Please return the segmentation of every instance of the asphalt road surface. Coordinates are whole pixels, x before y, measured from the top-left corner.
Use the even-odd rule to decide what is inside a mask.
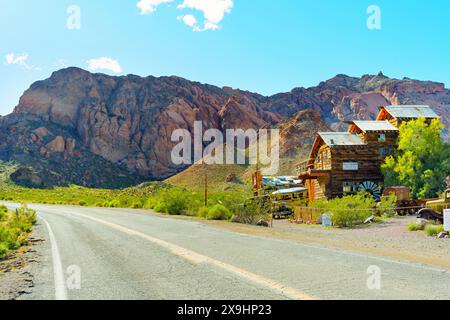
[[[22,299],[182,299],[338,299],[450,299],[450,270],[379,256],[367,255],[328,247],[237,233],[197,222],[162,217],[138,210],[37,205],[31,205],[39,214],[39,227],[43,232],[44,242],[37,247],[42,258],[34,273],[35,285],[30,294],[23,295]]]

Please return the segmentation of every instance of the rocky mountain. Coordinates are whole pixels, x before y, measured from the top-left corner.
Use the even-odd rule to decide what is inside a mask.
[[[28,173],[39,186],[45,186],[47,180],[56,185],[71,183],[93,187],[120,187],[134,184],[146,180],[167,178],[186,168],[172,164],[171,151],[175,144],[170,140],[174,129],[185,129],[192,133],[195,120],[203,121],[204,127],[222,130],[229,128],[257,128],[280,127],[282,134],[282,153],[286,158],[295,159],[305,154],[317,130],[340,129],[351,119],[371,119],[377,114],[379,105],[394,104],[430,104],[442,118],[448,134],[450,127],[450,91],[441,83],[419,81],[406,78],[401,80],[391,79],[381,74],[359,78],[339,75],[312,88],[297,88],[289,92],[268,97],[227,87],[222,88],[190,81],[177,77],[140,77],[132,75],[117,77],[91,73],[77,68],[68,68],[56,72],[48,79],[34,83],[23,95],[13,113],[0,119],[0,160],[15,161],[33,169],[20,171],[16,176],[25,181]]]

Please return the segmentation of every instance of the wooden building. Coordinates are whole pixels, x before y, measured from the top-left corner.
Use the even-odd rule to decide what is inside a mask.
[[[430,119],[438,117],[429,106],[406,106],[404,111],[402,106],[381,107],[376,121],[354,121],[350,123],[348,132],[319,132],[313,146],[308,160],[299,166],[299,179],[303,180],[308,192],[309,202],[322,198],[331,198],[340,197],[347,194],[353,194],[361,190],[365,190],[373,194],[376,199],[380,199],[384,178],[380,168],[386,157],[393,154],[397,148],[398,128],[402,122],[423,117]]]
[[[404,105],[402,106],[391,106],[381,107],[378,115],[376,121],[382,121],[386,120],[398,128],[403,122],[413,120],[413,119],[424,118],[430,121],[439,117],[429,106],[421,105]]]

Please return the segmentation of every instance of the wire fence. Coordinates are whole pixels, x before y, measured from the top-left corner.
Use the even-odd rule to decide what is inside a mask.
[[[374,214],[391,213],[395,213],[414,214],[424,208],[424,206],[411,206],[409,207],[399,207],[383,208],[384,212],[380,212],[379,208],[334,208],[333,211],[342,211],[349,212],[347,211],[364,212],[370,212]],[[321,216],[329,211],[323,208],[307,207],[294,207],[294,215],[296,220],[301,220],[301,221],[314,223],[318,221],[321,217]]]

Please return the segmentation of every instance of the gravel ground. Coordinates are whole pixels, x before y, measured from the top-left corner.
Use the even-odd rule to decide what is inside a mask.
[[[407,228],[408,223],[417,221],[415,217],[397,217],[390,218],[383,222],[360,228],[352,229],[326,228],[320,226],[300,225],[292,224],[285,220],[274,220],[274,228],[270,229],[222,222],[206,222],[206,223],[244,233],[290,240],[306,243],[315,243],[338,248],[391,257],[436,266],[450,267],[450,239],[438,239],[434,237],[428,237],[424,232],[410,232]]]
[[[28,294],[35,287],[34,278],[35,269],[38,268],[41,256],[37,249],[39,248],[43,238],[43,233],[46,230],[39,224],[37,224],[31,237],[30,236],[28,246],[22,248],[16,252],[12,253],[8,259],[0,261],[0,300],[14,300],[18,299],[22,296]]]

